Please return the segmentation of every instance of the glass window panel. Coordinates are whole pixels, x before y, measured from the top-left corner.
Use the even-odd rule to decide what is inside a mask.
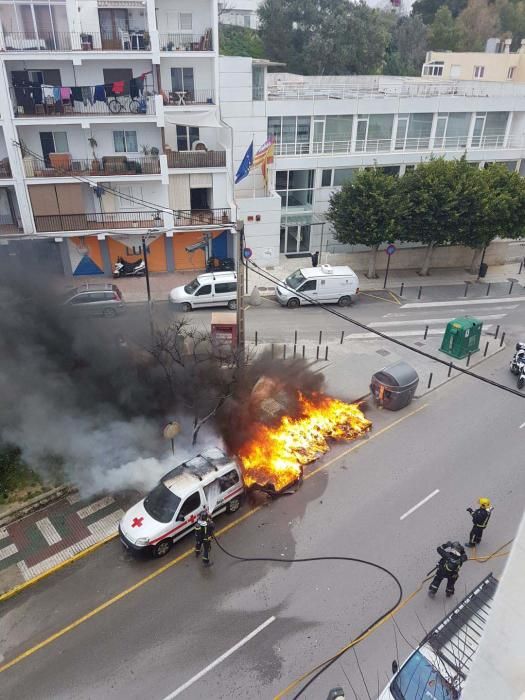
[[[309,143],[310,139],[310,124],[311,120],[310,117],[297,117],[297,142],[304,143]]]
[[[288,208],[296,207],[299,208],[303,208],[310,207],[312,203],[313,199],[313,190],[295,190],[288,193]]]
[[[295,143],[296,137],[296,127],[297,117],[283,117],[282,122],[282,143]]]
[[[399,118],[398,122],[395,147],[397,149],[404,149],[407,134],[408,126],[408,118]]]
[[[125,131],[126,150],[129,152],[137,153],[138,151],[137,136],[136,131]]]
[[[281,117],[268,117],[268,137],[274,137],[277,144],[281,141]]]
[[[509,113],[507,112],[488,112],[486,118],[483,136],[483,140],[486,145],[502,145],[506,129]]]
[[[330,169],[324,169],[322,172],[322,179],[321,186],[324,187],[330,187],[332,183],[332,170]]]
[[[67,133],[65,132],[54,132],[55,152],[60,153],[65,153],[69,152],[69,148],[68,144]]]
[[[334,169],[334,178],[333,182],[334,186],[340,186],[344,184],[344,182],[351,180],[358,169],[352,168],[343,168],[339,169]]]
[[[369,115],[368,129],[366,150],[380,150],[378,151],[390,150],[390,146],[393,124],[393,114],[386,114],[382,115]]]
[[[297,252],[298,246],[298,226],[288,226],[287,233],[287,241],[286,252],[290,253]]]
[[[504,160],[503,165],[505,165],[510,172],[514,172],[516,170],[517,162],[518,161],[505,161]]]
[[[365,146],[367,131],[368,120],[364,119],[359,119],[357,127],[356,146],[356,151],[363,151]]]
[[[301,189],[313,186],[313,170],[295,170],[293,171],[289,171],[289,182],[288,189],[290,190]]]
[[[468,133],[471,114],[469,113],[449,113],[448,118],[446,132],[446,144],[452,146],[466,147],[467,142]]]
[[[324,139],[324,128],[325,124],[324,121],[314,121],[314,132],[313,136],[314,146],[314,152],[319,153],[317,152],[322,152]]]
[[[485,123],[485,116],[484,115],[480,116],[476,116],[475,121],[472,138],[472,145],[477,148],[480,145]]]
[[[276,189],[282,190],[288,188],[288,171],[276,171]]]
[[[308,225],[304,225],[300,227],[299,248],[300,252],[304,252],[309,251],[310,247],[310,237],[311,227]]]
[[[187,133],[187,127],[178,125],[176,126],[177,142],[177,147],[178,151],[185,151],[189,150],[188,138]]]
[[[282,191],[277,191],[277,193],[281,198],[281,206],[282,208],[286,208],[287,206],[287,193],[288,192],[280,190]]]
[[[182,30],[191,31],[192,29],[192,13],[187,13],[181,12],[180,15],[180,29]]]
[[[286,228],[282,226],[280,228],[280,253],[285,253]]]
[[[194,142],[199,140],[200,136],[199,127],[189,127],[189,135],[190,147]]]
[[[327,116],[326,120],[325,143],[336,142],[348,142],[351,140],[352,130],[352,115],[342,115],[340,116]]]
[[[428,148],[431,131],[432,127],[433,115],[432,113],[415,113],[410,115],[408,126],[407,139],[407,147],[424,148]]]
[[[124,131],[113,131],[114,146],[115,152],[125,152],[126,148],[125,149],[125,144]]]

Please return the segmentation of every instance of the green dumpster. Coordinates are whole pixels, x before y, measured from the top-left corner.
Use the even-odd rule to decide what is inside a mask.
[[[479,350],[479,346],[482,327],[482,321],[471,317],[461,317],[448,322],[440,349],[443,352],[457,359],[461,359]]]

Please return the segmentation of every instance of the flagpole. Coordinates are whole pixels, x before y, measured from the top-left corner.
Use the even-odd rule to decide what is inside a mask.
[[[255,174],[253,170],[252,173],[252,187],[253,189],[252,194],[253,198],[255,198],[255,193],[256,195],[255,188]],[[254,132],[252,132],[252,143],[254,143]],[[255,149],[254,147],[254,151],[255,153]]]

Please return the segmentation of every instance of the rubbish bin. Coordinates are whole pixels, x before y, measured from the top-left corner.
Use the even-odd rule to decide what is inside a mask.
[[[482,262],[480,265],[479,270],[479,278],[484,278],[486,275],[488,268],[488,267],[487,263]]]
[[[471,317],[460,317],[448,322],[440,349],[443,352],[457,359],[463,359],[468,355],[478,351],[480,341],[482,326],[482,321]]]
[[[370,387],[373,396],[377,404],[385,408],[393,411],[402,409],[410,403],[414,396],[419,380],[418,375],[414,368],[404,361],[399,361],[397,363],[387,366],[375,373],[372,377]]]

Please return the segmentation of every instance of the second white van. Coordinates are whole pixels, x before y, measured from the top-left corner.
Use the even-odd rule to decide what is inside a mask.
[[[169,294],[169,300],[183,311],[188,312],[194,309],[205,307],[225,306],[234,311],[237,307],[237,281],[236,272],[232,271],[205,273],[200,275],[187,285],[176,287]]]
[[[286,278],[282,284],[276,287],[276,293],[277,299],[281,305],[291,308],[296,308],[300,306],[317,302],[324,303],[335,303],[343,307],[352,304],[352,296],[359,294],[359,280],[354,271],[349,266],[332,266],[327,264],[316,267],[298,269]]]

